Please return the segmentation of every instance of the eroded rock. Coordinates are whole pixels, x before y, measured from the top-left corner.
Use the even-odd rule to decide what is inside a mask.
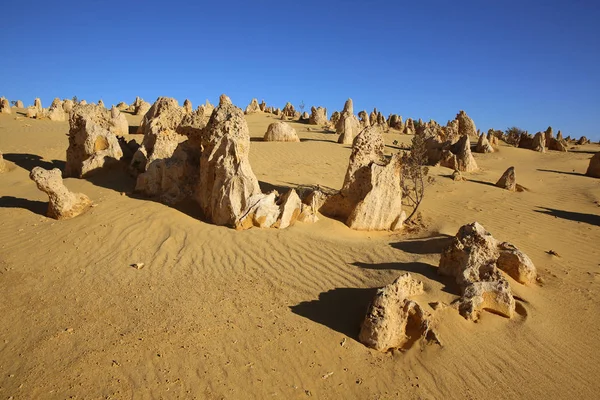
[[[253,98],[250,103],[247,107],[245,111],[245,114],[248,114],[257,113],[261,111],[260,106],[256,98]]]
[[[348,99],[345,104],[344,108],[335,126],[336,128],[336,132],[339,136],[338,143],[343,144],[352,144],[354,139],[359,132],[360,124],[357,118],[354,114],[353,109],[353,104],[352,99]]]
[[[516,191],[517,189],[516,176],[514,167],[511,166],[504,172],[500,179],[496,182],[496,186],[510,191]]]
[[[311,114],[309,118],[309,124],[316,125],[327,125],[328,120],[327,119],[327,109],[322,107],[316,107],[315,109],[314,105],[312,108],[311,106]]]
[[[295,129],[289,124],[285,122],[282,121],[271,123],[268,127],[263,140],[266,141],[291,142],[301,142],[297,134]]]
[[[598,152],[591,158],[586,173],[586,175],[591,177],[600,178],[600,152]]]
[[[440,163],[442,166],[463,172],[471,172],[479,169],[470,149],[470,141],[468,136],[464,135],[453,145],[448,149],[442,151]]]

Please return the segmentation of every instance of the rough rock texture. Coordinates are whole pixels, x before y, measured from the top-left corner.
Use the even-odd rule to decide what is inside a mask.
[[[21,100],[17,100],[16,103],[15,107],[18,108],[24,108],[24,105],[22,101]]]
[[[309,124],[316,125],[325,125],[328,123],[327,116],[327,109],[322,107],[316,107],[315,109],[314,105],[312,108],[311,106],[311,114],[309,118]]]
[[[353,109],[353,104],[352,99],[348,99],[345,104],[342,112],[335,126],[336,128],[336,132],[339,136],[338,143],[343,144],[352,144],[354,139],[359,132],[360,127],[360,123],[357,118],[354,114]]]
[[[87,105],[87,101],[84,99],[83,99],[79,101],[79,105]]]
[[[586,172],[586,175],[591,177],[600,178],[600,152],[598,152],[591,158],[589,164],[588,168]]]
[[[138,97],[136,97],[136,99],[132,105],[134,115],[144,115],[149,111],[152,106],[151,104]]]
[[[268,127],[263,140],[266,141],[293,142],[301,142],[297,134],[295,129],[289,124],[285,122],[280,121],[278,122],[271,123]]]
[[[288,101],[282,111],[283,116],[284,116],[291,119],[295,117],[296,116],[296,112],[294,106],[290,103]]]
[[[391,114],[388,119],[387,123],[390,128],[395,129],[402,131],[404,127],[403,124],[402,117],[397,115],[398,114]]]
[[[583,145],[591,143],[591,142],[586,136],[579,137],[581,138],[577,140],[576,144],[579,145]]]
[[[111,122],[114,128],[113,131],[117,136],[123,136],[129,134],[129,124],[125,116],[119,110],[119,109],[113,106],[110,111],[111,118]]]
[[[361,129],[371,126],[371,124],[369,116],[365,110],[363,110],[359,112],[358,115],[359,120]]]
[[[29,118],[35,118],[38,112],[38,110],[34,107],[28,107],[26,110],[26,116]]]
[[[74,104],[74,102],[70,99],[65,99],[62,104],[62,106],[63,110],[67,113],[69,113],[73,110]]]
[[[562,138],[562,135],[560,131],[559,132],[556,138],[550,138],[550,140],[546,142],[547,145],[549,150],[553,150],[563,152],[567,152],[568,150],[568,145],[566,141]]]
[[[496,186],[510,191],[516,191],[517,188],[515,171],[514,167],[510,166],[504,173],[498,181],[497,180]]]
[[[57,168],[50,170],[46,170],[40,167],[34,167],[30,174],[30,178],[36,183],[38,189],[46,193],[49,197],[49,204],[46,216],[59,220],[69,219],[81,214],[89,209],[92,204],[91,200],[84,194],[70,192],[63,183],[61,171]]]
[[[131,162],[131,173],[142,172],[147,169],[147,165],[156,159],[161,159],[170,157],[183,139],[175,131],[186,115],[184,109],[178,105],[177,99],[165,97],[159,97],[142,119],[138,133],[142,133],[144,136],[141,147],[135,153]]]
[[[478,320],[482,310],[488,310],[506,317],[510,318],[514,315],[515,307],[515,301],[509,284],[500,271],[500,268],[520,283],[531,283],[535,281],[537,275],[535,267],[530,259],[509,243],[500,243],[478,223],[475,222],[461,227],[451,243],[442,253],[438,271],[441,275],[454,276],[463,293],[458,305],[459,312],[468,320]]]
[[[183,105],[184,112],[187,114],[189,114],[193,111],[193,107],[191,102],[189,99],[185,99]]]
[[[545,133],[541,132],[537,132],[534,137],[532,142],[531,149],[535,151],[545,153],[546,139]]]
[[[373,126],[365,129],[354,139],[351,155],[343,186],[340,192],[327,199],[321,210],[325,214],[343,219],[350,228],[358,230],[393,230],[400,229],[405,218],[402,208],[401,171],[401,157],[399,153],[394,155],[388,163],[384,156],[384,143],[380,126]]]
[[[247,107],[245,111],[245,114],[249,114],[256,113],[260,112],[260,106],[256,98],[253,98],[250,103]]]
[[[488,141],[493,148],[497,148],[499,144],[499,139],[494,133],[493,129],[489,129],[491,130],[488,130],[487,137]]]
[[[478,167],[470,149],[470,142],[469,137],[465,135],[460,138],[458,142],[453,145],[447,150],[443,150],[440,162],[442,166],[463,172],[471,172],[477,170]]]
[[[463,177],[460,171],[455,170],[452,175],[452,179],[455,181],[465,181],[466,179],[467,178]]]
[[[414,135],[416,132],[414,124],[414,121],[410,118],[409,117],[406,121],[406,124],[405,124],[403,133],[409,135]]]
[[[65,112],[64,107],[62,102],[59,98],[55,98],[45,114],[45,117],[49,118],[52,121],[66,121],[69,115]]]
[[[472,138],[477,138],[477,130],[475,125],[472,119],[467,115],[465,111],[460,110],[455,119],[458,121],[458,134],[462,136],[462,135],[466,135]]]
[[[12,112],[9,100],[5,98],[1,98],[0,101],[0,113],[5,114],[11,114]]]
[[[118,161],[123,155],[121,148],[116,137],[109,113],[106,109],[92,104],[88,105],[76,105],[70,115],[69,146],[67,150],[66,160],[65,175],[69,177],[82,177],[88,173]]]
[[[249,131],[242,110],[234,106],[226,95],[222,95],[218,107],[214,110],[204,133],[201,138],[203,149],[200,160],[200,176],[196,192],[196,196],[205,218],[214,224],[235,227],[249,204],[248,199],[254,195],[261,194],[257,179],[252,170],[248,159],[250,143]]]
[[[553,128],[550,126],[549,126],[544,133],[545,135],[545,139],[546,145],[549,145],[552,140],[553,138],[554,140]]]
[[[489,142],[487,138],[483,133],[479,137],[478,143],[477,143],[475,152],[480,153],[492,153],[495,151],[494,150],[492,146]]]
[[[437,335],[432,328],[431,315],[416,302],[407,298],[424,293],[422,282],[413,279],[409,273],[405,273],[390,284],[378,290],[370,305],[359,334],[359,340],[368,347],[384,352],[394,349],[401,349],[420,338],[424,342],[439,342]]]
[[[43,109],[41,100],[39,98],[35,98],[34,101],[34,105],[33,107],[38,111],[42,111]]]

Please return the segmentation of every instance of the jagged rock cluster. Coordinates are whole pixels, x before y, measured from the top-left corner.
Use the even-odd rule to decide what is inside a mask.
[[[49,204],[47,212],[47,216],[58,220],[62,220],[72,218],[85,212],[91,207],[92,203],[90,199],[84,194],[70,192],[63,183],[61,171],[57,168],[50,170],[46,170],[40,167],[34,167],[30,174],[30,179],[34,181],[39,189],[47,194],[49,198]]]
[[[534,282],[537,277],[536,269],[531,260],[514,246],[506,242],[500,243],[478,223],[475,222],[461,227],[450,245],[443,251],[438,270],[440,274],[454,277],[462,292],[458,305],[459,313],[468,320],[478,320],[482,310],[487,310],[509,318],[513,317],[515,310],[515,301],[509,283],[503,275],[503,271],[521,284],[529,284]]]
[[[454,144],[443,150],[441,154],[440,165],[455,170],[463,172],[471,172],[477,170],[478,167],[470,149],[470,145],[469,136],[464,135]]]
[[[394,349],[401,349],[407,345],[409,341],[415,342],[419,338],[424,342],[440,343],[437,334],[433,328],[432,317],[420,304],[408,298],[423,293],[423,286],[422,282],[415,280],[410,274],[406,273],[398,278],[392,283],[378,290],[370,305],[359,334],[359,340],[368,347],[384,352]],[[411,331],[407,332],[410,326]]]
[[[328,122],[327,117],[327,109],[322,107],[313,107],[315,106],[311,107],[311,114],[309,118],[309,124],[316,125],[327,125]]]
[[[69,146],[67,150],[66,159],[65,175],[69,177],[82,177],[91,172],[109,165],[121,159],[123,153],[115,133],[119,128],[114,125],[115,122],[108,111],[104,108],[93,104],[87,105],[76,105],[71,112],[69,120],[70,128],[68,136],[69,140]]]
[[[402,207],[401,172],[401,155],[397,152],[388,162],[384,155],[384,145],[382,133],[380,127],[376,125],[365,128],[354,140],[348,167],[342,189],[337,193],[327,198],[321,208],[321,213],[334,217],[341,218],[350,228],[358,230],[396,230],[401,228],[405,217]]]
[[[345,103],[343,110],[338,119],[335,125],[336,132],[339,136],[338,143],[343,144],[352,144],[354,139],[359,132],[360,124],[357,118],[354,114],[353,109],[353,103],[352,99],[348,99]]]

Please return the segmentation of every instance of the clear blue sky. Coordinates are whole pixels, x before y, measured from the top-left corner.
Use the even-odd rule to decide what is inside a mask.
[[[4,2],[0,10],[0,26],[2,30],[0,95],[30,104],[39,95],[46,107],[54,97],[69,98],[75,95],[92,102],[102,98],[107,105],[121,101],[132,102],[137,94],[152,103],[158,96],[172,96],[181,102],[188,97],[195,106],[206,99],[216,102],[220,93],[227,93],[238,106],[245,107],[254,96],[282,108],[286,101],[341,109],[347,97],[353,97],[356,111],[376,107],[385,114],[393,112],[406,117],[433,119],[444,124],[462,108],[472,117],[479,129],[503,129],[515,125],[534,133],[550,125],[568,135],[600,138],[600,1],[412,1],[364,2],[352,1],[253,1],[168,2],[162,1],[54,1]]]

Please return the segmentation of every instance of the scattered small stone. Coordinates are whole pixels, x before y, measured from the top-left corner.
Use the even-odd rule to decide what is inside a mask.
[[[346,338],[344,337],[341,342],[340,345],[341,346],[343,347],[344,346],[346,342]]]
[[[322,379],[326,379],[333,375],[334,374],[333,370],[332,372],[329,372],[322,376]]]
[[[71,327],[66,329],[65,328],[65,332],[69,333],[73,333],[74,331],[75,330]]]
[[[553,250],[550,250],[545,253],[561,258],[559,257],[561,257],[557,252]]]
[[[141,270],[143,267],[144,269],[145,264],[143,263],[135,263],[130,265],[132,266],[130,267],[136,268],[134,269]]]

